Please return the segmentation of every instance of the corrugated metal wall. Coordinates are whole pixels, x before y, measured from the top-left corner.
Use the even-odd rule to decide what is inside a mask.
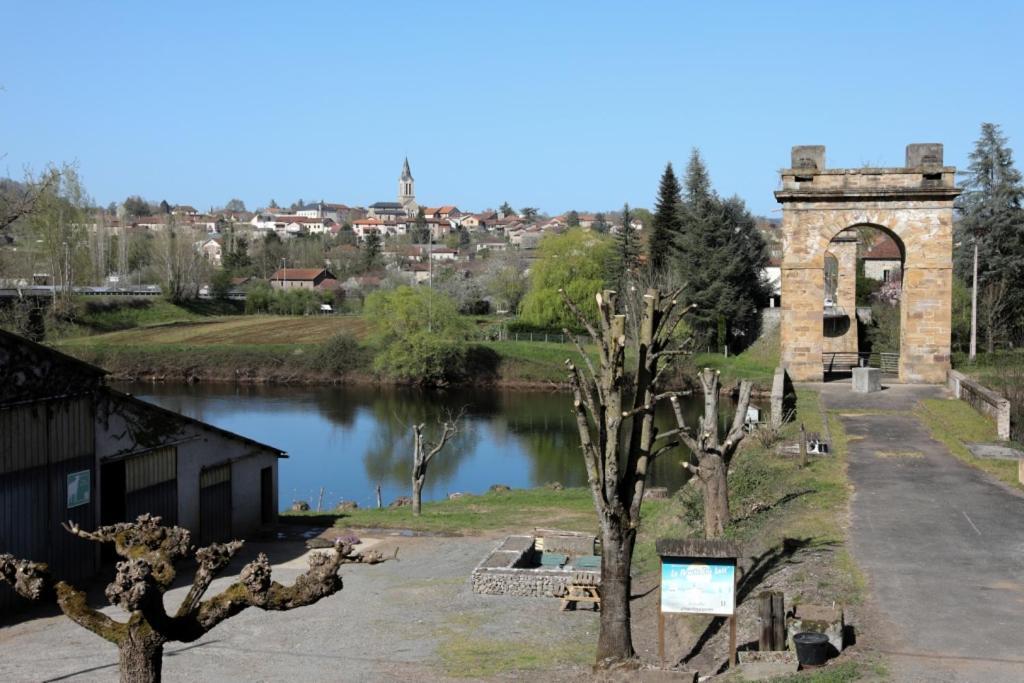
[[[165,525],[177,525],[178,513],[177,476],[177,452],[174,445],[153,450],[125,459],[125,508],[127,520],[132,520],[144,513],[161,516]]]
[[[0,552],[8,552],[18,557],[48,562],[57,577],[77,581],[94,574],[98,567],[98,546],[94,543],[73,537],[60,527],[62,521],[76,521],[86,528],[94,527],[97,508],[93,402],[88,397],[40,402],[0,409]],[[68,474],[89,471],[90,489],[88,503],[68,509]],[[0,608],[12,606],[15,595],[5,586],[0,586]]]
[[[232,530],[231,465],[229,463],[222,465],[203,469],[200,474],[200,544],[206,545],[212,542],[231,540]]]

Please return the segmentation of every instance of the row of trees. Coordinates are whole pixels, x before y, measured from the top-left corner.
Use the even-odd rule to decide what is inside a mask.
[[[959,217],[955,230],[954,266],[957,277],[969,287],[975,288],[978,316],[977,329],[987,351],[992,352],[1000,344],[1017,345],[1024,341],[1024,189],[1021,172],[1014,165],[1012,150],[998,124],[982,123],[981,133],[970,156],[970,163],[962,178],[963,193],[958,201]]]
[[[767,245],[757,228],[753,217],[739,197],[722,198],[713,190],[708,171],[696,148],[691,154],[682,186],[669,162],[661,178],[648,244],[648,274],[653,282],[685,283],[688,298],[696,307],[691,323],[696,343],[702,347],[711,346],[727,349],[746,346],[756,337],[759,323],[758,311],[765,303],[770,293],[762,274],[768,260]]]

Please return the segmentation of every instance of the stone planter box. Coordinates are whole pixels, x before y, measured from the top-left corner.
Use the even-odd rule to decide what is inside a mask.
[[[478,564],[471,576],[473,592],[488,595],[507,595],[521,597],[544,597],[559,598],[566,594],[574,575],[584,571],[571,568],[532,567],[535,542],[533,536],[509,536]],[[600,571],[585,571],[596,579],[600,576]]]

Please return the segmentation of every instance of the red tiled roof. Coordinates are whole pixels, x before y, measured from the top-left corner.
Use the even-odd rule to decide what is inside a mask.
[[[899,247],[893,239],[888,235],[883,233],[876,236],[872,242],[864,251],[862,258],[870,260],[902,260],[902,254]]]
[[[326,272],[327,276],[331,278],[331,274],[323,268],[284,268],[276,271],[271,278],[271,280],[300,281],[310,281],[315,279],[320,275]]]

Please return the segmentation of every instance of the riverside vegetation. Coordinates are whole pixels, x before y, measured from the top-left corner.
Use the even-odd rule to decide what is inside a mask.
[[[375,363],[382,338],[374,337],[366,315],[287,316],[226,314],[234,309],[231,304],[177,305],[158,299],[135,302],[79,302],[81,312],[73,325],[64,326],[54,344],[59,350],[109,370],[115,378],[178,381],[233,381],[277,383],[320,383],[403,380]],[[462,373],[450,373],[449,383],[470,375],[474,384],[548,387],[565,383],[564,361],[571,345],[547,341],[529,341],[524,333],[519,340],[491,340],[509,320],[498,316],[458,316],[463,336]],[[778,357],[778,334],[774,332],[763,336],[743,353],[727,357],[716,353],[699,353],[693,357],[693,366],[718,368],[727,387],[741,377],[752,379],[758,388],[768,388]]]

